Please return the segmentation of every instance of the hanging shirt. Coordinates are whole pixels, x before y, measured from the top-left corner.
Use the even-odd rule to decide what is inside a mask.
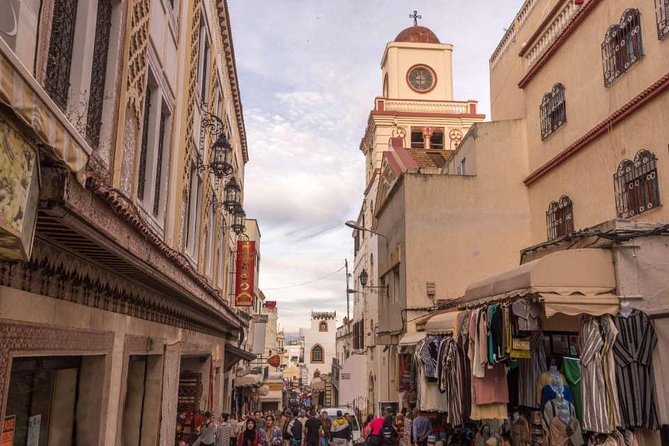
[[[618,331],[610,315],[606,315],[599,318],[600,330],[604,344],[602,348],[602,367],[604,374],[606,389],[606,397],[609,427],[612,432],[622,425],[620,406],[618,399],[618,393],[615,372],[615,362],[612,349],[618,335]]]
[[[604,374],[601,359],[601,350],[604,344],[599,329],[597,319],[586,315],[582,317],[579,339],[581,356],[583,403],[583,430],[601,433],[607,433],[611,432],[608,420]]]
[[[617,385],[623,423],[625,427],[640,427],[653,430],[658,428],[658,421],[655,396],[654,391],[655,387],[652,366],[652,356],[657,344],[657,337],[653,326],[647,314],[634,308],[628,318],[620,315],[615,318],[615,325],[618,330],[618,336],[613,348],[615,362]]]
[[[506,367],[502,364],[496,364],[486,370],[484,378],[474,378],[474,403],[481,405],[496,403],[509,403],[508,387],[506,379]]]
[[[518,359],[519,369],[519,404],[526,407],[535,408],[539,408],[540,398],[537,394],[537,383],[542,373],[546,371],[547,367],[543,341],[543,332],[537,331],[532,334],[530,341],[532,355],[530,359]]]
[[[533,303],[526,299],[522,299],[516,301],[511,304],[512,313],[515,317],[515,326],[518,332],[527,332],[540,330],[540,323],[541,307],[539,304]]]

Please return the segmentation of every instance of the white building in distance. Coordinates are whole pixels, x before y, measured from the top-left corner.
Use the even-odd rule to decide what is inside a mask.
[[[304,361],[307,371],[307,385],[312,381],[314,372],[318,369],[322,373],[330,374],[332,370],[332,361],[335,356],[336,344],[336,312],[311,312],[311,328],[301,328],[299,332],[304,341]]]

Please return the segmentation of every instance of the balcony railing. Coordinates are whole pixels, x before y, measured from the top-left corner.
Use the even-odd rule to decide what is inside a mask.
[[[380,111],[392,111],[401,112],[424,113],[457,114],[477,114],[477,101],[440,101],[418,100],[405,100],[397,99],[377,98],[375,102],[375,110]]]
[[[490,64],[494,65],[504,53],[514,39],[517,33],[538,1],[539,0],[526,0],[511,24],[507,30],[490,58]]]

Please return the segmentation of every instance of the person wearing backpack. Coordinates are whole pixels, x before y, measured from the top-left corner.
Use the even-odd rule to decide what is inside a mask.
[[[381,446],[399,446],[399,435],[393,424],[393,416],[386,416],[380,433],[381,441]]]
[[[298,417],[298,412],[294,412],[294,416],[291,420],[288,425],[287,432],[290,437],[290,446],[302,446],[302,436],[303,426],[301,422]]]

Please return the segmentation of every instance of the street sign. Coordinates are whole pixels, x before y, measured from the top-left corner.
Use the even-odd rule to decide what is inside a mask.
[[[270,357],[269,357],[267,361],[269,365],[270,365],[276,368],[281,364],[281,357],[278,355],[274,355]]]

